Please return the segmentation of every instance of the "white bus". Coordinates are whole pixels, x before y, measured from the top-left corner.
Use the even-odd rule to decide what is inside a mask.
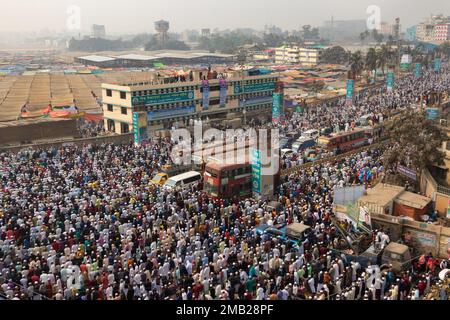
[[[201,182],[202,178],[201,174],[195,171],[191,171],[186,173],[175,176],[168,179],[164,186],[165,189],[172,190],[178,188],[184,188],[200,182]]]
[[[301,136],[309,139],[313,139],[315,140],[319,138],[320,134],[320,132],[318,130],[314,129],[306,131]]]

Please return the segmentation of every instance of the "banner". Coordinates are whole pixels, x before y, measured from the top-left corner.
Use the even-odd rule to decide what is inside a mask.
[[[364,207],[360,207],[359,220],[359,224],[365,226],[372,228],[372,224],[371,217],[370,213]]]
[[[254,149],[252,151],[252,189],[254,193],[261,194],[261,167],[262,169],[261,162],[261,151]]]
[[[225,107],[226,105],[226,101],[228,89],[227,81],[224,79],[220,79],[220,107]]]
[[[280,122],[281,117],[282,105],[284,101],[282,93],[274,93],[273,96],[273,100],[272,117],[272,121],[273,123],[277,123]]]
[[[347,105],[351,104],[353,103],[354,91],[354,87],[355,81],[352,79],[348,79],[347,82],[347,93],[346,97]]]
[[[417,172],[406,167],[401,165],[397,165],[397,172],[402,175],[415,181],[418,181]]]
[[[392,72],[388,72],[387,77],[387,89],[389,92],[393,90],[394,86],[394,72],[390,71]]]
[[[135,105],[143,104],[146,105],[154,105],[172,103],[178,102],[182,102],[194,100],[195,95],[193,91],[186,92],[182,92],[165,94],[160,94],[132,97],[132,104]]]
[[[147,122],[148,122],[146,113],[143,113],[133,112],[133,129],[134,143],[140,146],[141,142],[148,140],[147,127]]]
[[[415,63],[414,71],[414,75],[417,77],[421,77],[422,73],[422,67],[421,63]]]
[[[440,72],[441,66],[441,60],[440,58],[436,58],[434,61],[434,71],[439,72]]]
[[[203,96],[203,110],[208,110],[209,108],[210,89],[210,88],[208,80],[202,80]]]
[[[427,118],[429,120],[437,120],[439,118],[440,114],[440,109],[438,108],[426,108]]]

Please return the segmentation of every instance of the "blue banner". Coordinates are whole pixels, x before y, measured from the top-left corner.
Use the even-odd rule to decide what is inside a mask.
[[[440,109],[438,108],[426,108],[427,118],[429,120],[437,120],[439,118],[440,114]]]
[[[208,110],[209,108],[210,90],[209,82],[208,80],[204,80],[202,81],[203,95],[203,110]]]
[[[156,110],[148,112],[147,117],[148,115],[148,120],[153,121],[155,120],[168,119],[176,117],[180,117],[189,116],[195,113],[195,106],[184,106],[186,107],[181,107],[169,109],[166,109]]]
[[[227,81],[224,79],[220,79],[220,105],[221,107],[225,107],[226,106],[226,102],[228,87]]]

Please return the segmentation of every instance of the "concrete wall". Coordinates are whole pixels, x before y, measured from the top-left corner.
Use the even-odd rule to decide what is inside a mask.
[[[439,187],[437,183],[431,175],[428,170],[424,170],[421,175],[420,188],[421,193],[433,200],[435,208],[438,212],[441,218],[445,218],[447,214],[447,210],[450,205],[450,196],[446,194],[439,192]]]
[[[64,138],[70,137],[74,138],[80,135],[76,124],[76,120],[70,119],[71,120],[66,120],[42,122],[33,123],[25,125],[11,126],[0,127],[0,145],[11,144],[18,144],[22,142],[28,141],[32,142],[42,140]]]
[[[375,228],[382,228],[390,231],[391,236],[391,240],[396,241],[400,239],[403,234],[410,231],[413,241],[420,253],[427,253],[431,252],[435,256],[442,258],[447,258],[447,252],[450,248],[450,228],[439,225],[434,225],[401,219],[393,216],[378,214],[372,214],[372,221]]]
[[[92,138],[76,139],[65,140],[48,143],[41,143],[29,145],[25,145],[9,147],[0,147],[0,151],[5,151],[16,152],[26,148],[35,148],[35,149],[52,147],[69,146],[76,145],[81,146],[90,144],[93,145],[100,145],[105,143],[118,144],[127,144],[133,142],[133,134],[129,134],[121,135],[115,135],[99,137]]]

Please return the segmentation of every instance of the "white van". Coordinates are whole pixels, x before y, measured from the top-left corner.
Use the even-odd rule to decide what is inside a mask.
[[[164,186],[164,189],[171,190],[178,188],[183,188],[188,187],[194,184],[201,182],[202,178],[201,174],[195,171],[191,171],[186,173],[175,176],[168,179]]]
[[[315,140],[319,138],[320,134],[319,130],[314,129],[306,131],[301,136],[309,139],[313,139]]]

